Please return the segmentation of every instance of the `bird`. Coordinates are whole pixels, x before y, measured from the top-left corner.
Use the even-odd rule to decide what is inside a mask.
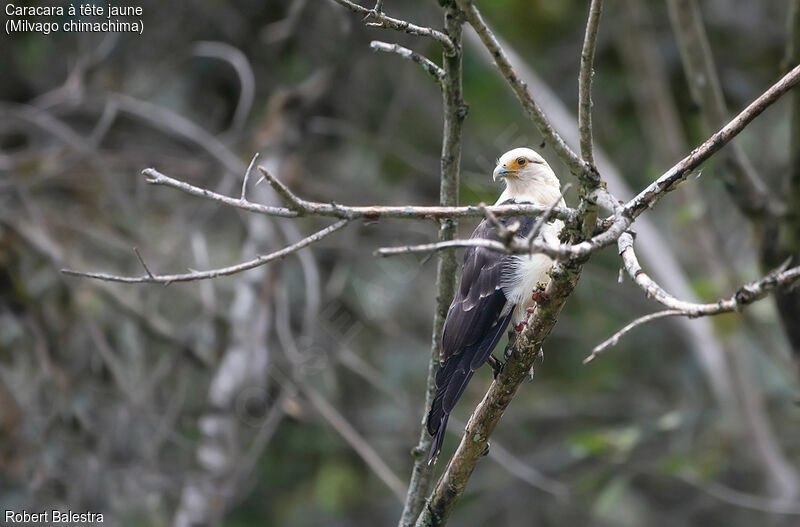
[[[489,360],[497,376],[500,364],[491,354],[510,323],[518,333],[523,329],[537,302],[545,302],[544,288],[548,282],[553,260],[544,254],[509,255],[474,245],[465,251],[460,282],[444,322],[438,368],[435,377],[436,393],[427,416],[426,427],[433,439],[429,455],[429,464],[435,463],[440,453],[449,415],[477,369]],[[506,186],[495,205],[529,203],[544,206],[565,206],[558,177],[542,156],[530,148],[515,148],[500,156],[492,175],[494,181],[501,179]],[[536,223],[536,216],[496,219],[508,229],[515,229],[515,236],[528,240]],[[564,223],[556,219],[541,225],[536,234],[536,238],[550,244],[557,244]],[[474,230],[470,239],[500,240],[496,224],[486,218]]]

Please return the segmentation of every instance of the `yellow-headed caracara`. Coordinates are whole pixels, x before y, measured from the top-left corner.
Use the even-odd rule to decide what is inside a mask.
[[[465,389],[475,370],[485,364],[510,322],[519,331],[523,328],[538,296],[536,292],[549,281],[549,271],[554,261],[544,254],[508,255],[478,247],[470,247],[465,253],[460,284],[448,312],[443,331],[439,370],[436,375],[436,395],[427,418],[427,430],[434,437],[429,459],[433,463],[439,455],[449,415]],[[538,153],[528,148],[516,148],[504,154],[499,160],[493,174],[493,180],[503,179],[506,188],[495,204],[526,203],[549,206],[560,199],[559,206],[564,206],[558,179],[549,165]],[[527,240],[536,222],[536,217],[500,218],[501,223],[508,227],[518,222],[516,236]],[[554,220],[543,225],[537,236],[550,244],[557,244],[563,221]],[[471,238],[499,240],[496,227],[485,219],[476,228]]]

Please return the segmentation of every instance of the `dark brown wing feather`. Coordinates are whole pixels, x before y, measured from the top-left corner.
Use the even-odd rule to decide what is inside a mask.
[[[474,247],[466,250],[460,284],[449,310],[443,330],[442,345],[440,353],[440,362],[444,363],[451,357],[462,352],[469,346],[480,342],[499,315],[507,299],[500,288],[504,255],[487,249]],[[471,236],[472,239],[483,239],[498,240],[496,229],[487,220],[480,223]]]

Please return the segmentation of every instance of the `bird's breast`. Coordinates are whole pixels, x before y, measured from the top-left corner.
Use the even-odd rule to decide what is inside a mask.
[[[502,273],[501,287],[509,302],[516,305],[515,313],[513,318],[516,323],[524,318],[526,309],[533,305],[532,294],[539,284],[546,285],[550,280],[549,273],[554,261],[546,254],[536,253],[528,255],[514,255],[506,257]],[[552,244],[558,244],[558,236],[563,226],[563,222],[557,220],[543,226],[537,238],[545,243]]]

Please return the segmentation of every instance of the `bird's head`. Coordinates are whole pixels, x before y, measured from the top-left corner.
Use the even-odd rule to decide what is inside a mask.
[[[531,179],[543,172],[547,172],[555,177],[551,168],[541,155],[529,148],[517,148],[509,151],[502,155],[497,162],[497,165],[493,172],[493,181],[502,178],[508,182],[511,178],[519,180]]]
[[[493,172],[493,180],[503,179],[506,185],[505,197],[519,197],[545,193],[549,195],[553,191],[560,192],[560,182],[551,168],[541,155],[529,148],[516,148],[507,152],[500,157]]]

